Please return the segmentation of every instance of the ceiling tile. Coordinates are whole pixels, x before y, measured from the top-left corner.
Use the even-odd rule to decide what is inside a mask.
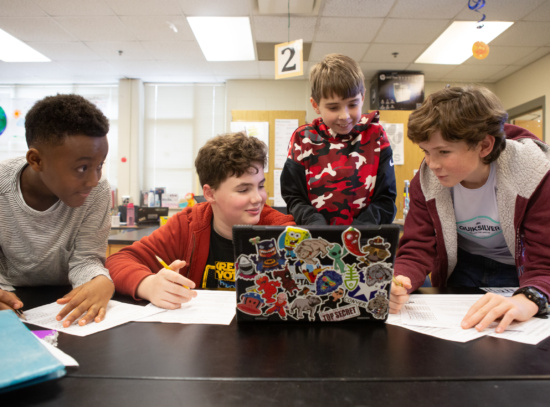
[[[32,0],[0,0],[0,17],[5,16],[15,17],[14,16],[20,17],[47,16],[44,10],[36,5]]]
[[[371,42],[383,22],[382,18],[337,18],[323,17],[320,20],[316,35],[314,36],[315,41],[328,42]]]
[[[546,22],[533,22],[535,21],[527,22],[520,21],[514,24],[498,37],[490,43],[494,45],[505,46],[505,45],[512,46],[550,46],[550,25]]]
[[[523,66],[527,66],[528,65],[549,54],[550,52],[550,47],[541,47],[539,48],[538,48],[532,53],[528,55],[520,60],[516,61],[515,65]]]
[[[375,0],[365,0],[361,1],[353,0],[325,0],[324,5],[322,8],[321,15],[327,17],[347,17],[349,16],[373,18],[378,17],[386,17],[393,6],[396,0],[387,0],[383,1]]]
[[[509,65],[511,66],[508,66],[504,69],[493,75],[492,76],[493,83],[502,79],[503,79],[508,76],[522,68],[519,66]]]
[[[287,15],[259,15],[258,0],[0,0],[0,27],[54,59],[53,63],[13,65],[0,62],[0,83],[37,83],[81,81],[86,83],[115,82],[123,76],[138,77],[144,81],[187,81],[214,82],[236,78],[247,79],[272,78],[274,74],[274,62],[227,63],[206,61],[186,20],[186,16],[202,15],[225,16],[250,16],[255,43],[278,43],[301,38],[311,45],[310,61],[304,64],[305,75],[290,80],[306,80],[308,68],[329,53],[343,53],[359,61],[367,78],[380,70],[422,70],[426,79],[450,83],[462,83],[469,80],[490,83],[518,70],[550,53],[550,0],[490,0],[482,9],[488,21],[507,20],[516,22],[513,26],[490,44],[491,52],[486,60],[480,61],[470,58],[461,66],[414,64],[415,57],[454,20],[476,21],[482,14],[469,10],[467,0],[317,0],[319,15],[291,15],[289,28]],[[124,51],[122,56],[117,55],[120,48]],[[399,52],[395,59],[391,52]]]
[[[469,58],[464,64],[473,64],[504,65],[512,64],[524,58],[535,51],[538,47],[501,47],[490,44],[489,47],[489,54],[484,60],[478,60],[474,58]]]
[[[57,24],[52,18],[46,17],[18,18],[0,18],[0,28],[6,31],[17,38],[22,41],[60,42],[61,41],[73,41],[78,39],[72,35]]]
[[[532,12],[537,7],[547,0],[495,0],[485,2],[485,6],[478,11],[480,12],[472,11],[467,6],[454,18],[458,20],[475,21],[479,21],[484,13],[486,17],[486,21],[513,21],[521,19],[526,15]],[[464,0],[465,5],[469,4],[465,1]]]
[[[72,60],[97,60],[102,58],[82,42],[64,42],[60,43],[52,42],[28,42],[29,45],[47,57],[57,62]]]
[[[49,16],[86,16],[113,15],[115,14],[105,1],[101,0],[73,0],[69,1],[63,0],[35,0],[36,4],[46,11]]]
[[[56,20],[61,26],[71,33],[77,38],[82,41],[111,41],[115,40],[122,41],[130,41],[136,39],[134,34],[122,23],[118,17],[112,16],[95,16],[86,18],[76,17],[57,17]]]
[[[550,1],[545,1],[536,8],[531,12],[526,15],[523,19],[525,21],[546,21],[546,22],[550,21]]]
[[[414,45],[394,44],[371,44],[362,61],[367,62],[375,62],[373,61],[388,63],[413,63],[425,49],[425,45],[420,45],[412,44]],[[397,53],[396,57],[393,53]]]
[[[335,43],[315,42],[310,53],[309,61],[321,61],[325,55],[333,53],[338,53],[346,55],[355,60],[360,61],[363,57],[368,47],[368,43]]]
[[[256,42],[272,42],[279,43],[288,42],[290,37],[290,40],[303,39],[304,42],[311,42],[313,39],[317,18],[313,17],[298,17],[292,16],[290,19],[290,28],[287,17],[270,16],[253,16],[251,21],[253,37]]]
[[[474,65],[459,65],[449,74],[442,77],[442,79],[451,81],[474,82],[484,82],[491,83],[495,82],[494,75],[495,75],[507,67],[504,65],[482,65],[478,66]]]
[[[449,0],[397,0],[397,3],[388,16],[394,18],[417,19],[452,19],[462,10],[466,7],[467,3],[466,1]]]
[[[150,52],[139,42],[135,41],[128,41],[124,42],[114,41],[105,41],[101,42],[86,42],[86,45],[93,51],[102,58],[109,61],[118,62],[133,60],[152,60],[154,59]]]
[[[176,16],[177,15],[181,16],[182,14],[181,8],[178,0],[162,0],[146,1],[124,0],[106,0],[106,2],[115,13],[122,16],[134,16],[138,15],[151,16],[163,15],[168,16],[172,15]]]
[[[143,41],[142,43],[145,48],[153,55],[154,59],[170,61],[177,60],[182,60],[186,61],[187,65],[193,65],[202,62],[206,63],[206,60],[197,43],[193,41],[179,42],[148,41]],[[191,64],[188,62],[190,61],[194,62]]]
[[[251,0],[210,0],[206,1],[188,0],[179,0],[181,8],[185,16],[246,16],[251,15],[251,8],[257,9],[257,6],[255,2]]]
[[[132,32],[134,37],[139,40],[150,41],[190,41],[195,39],[194,35],[186,19],[180,16],[125,16],[120,18],[123,24]],[[172,27],[175,27],[176,33]]]
[[[428,44],[434,41],[450,24],[450,20],[431,20],[421,19],[415,20],[390,18],[385,20],[374,41],[378,43],[392,43],[423,44]]]

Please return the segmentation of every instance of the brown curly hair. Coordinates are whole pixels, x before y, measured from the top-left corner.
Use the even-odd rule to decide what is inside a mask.
[[[364,77],[363,73],[358,63],[350,57],[340,54],[327,54],[322,61],[316,64],[311,68],[310,73],[311,96],[316,103],[320,103],[321,98],[329,98],[333,96],[338,96],[344,99],[354,97],[365,92]]]
[[[487,135],[495,136],[493,151],[483,158],[483,163],[488,164],[496,160],[505,148],[505,140],[504,125],[507,120],[508,115],[497,96],[486,88],[473,86],[445,88],[430,95],[420,108],[411,113],[408,124],[408,138],[416,144],[427,141],[431,135],[439,131],[443,139],[450,142],[465,141],[471,149],[480,143]]]
[[[220,135],[208,140],[198,153],[195,161],[195,165],[201,186],[208,184],[212,189],[217,189],[223,181],[232,176],[240,177],[246,172],[253,168],[255,164],[265,167],[267,158],[267,145],[260,140],[240,132]]]

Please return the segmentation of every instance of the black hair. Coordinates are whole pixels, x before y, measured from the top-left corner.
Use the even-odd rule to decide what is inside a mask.
[[[26,142],[29,147],[40,144],[59,145],[63,143],[65,136],[84,135],[91,137],[105,137],[109,130],[109,122],[103,113],[92,103],[83,97],[75,94],[58,94],[54,96],[49,96],[35,103],[25,117]]]

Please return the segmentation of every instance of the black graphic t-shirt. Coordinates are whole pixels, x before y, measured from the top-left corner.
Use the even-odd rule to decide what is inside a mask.
[[[210,248],[208,257],[203,276],[201,287],[205,289],[224,289],[228,290],[235,289],[235,276],[234,253],[233,244],[232,240],[223,237],[216,233],[213,227],[211,228]]]

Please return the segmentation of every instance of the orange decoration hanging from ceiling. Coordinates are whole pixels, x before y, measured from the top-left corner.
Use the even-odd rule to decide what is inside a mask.
[[[472,49],[473,56],[477,59],[482,60],[486,58],[488,56],[489,52],[489,46],[485,43],[481,41],[478,41],[473,44]]]

